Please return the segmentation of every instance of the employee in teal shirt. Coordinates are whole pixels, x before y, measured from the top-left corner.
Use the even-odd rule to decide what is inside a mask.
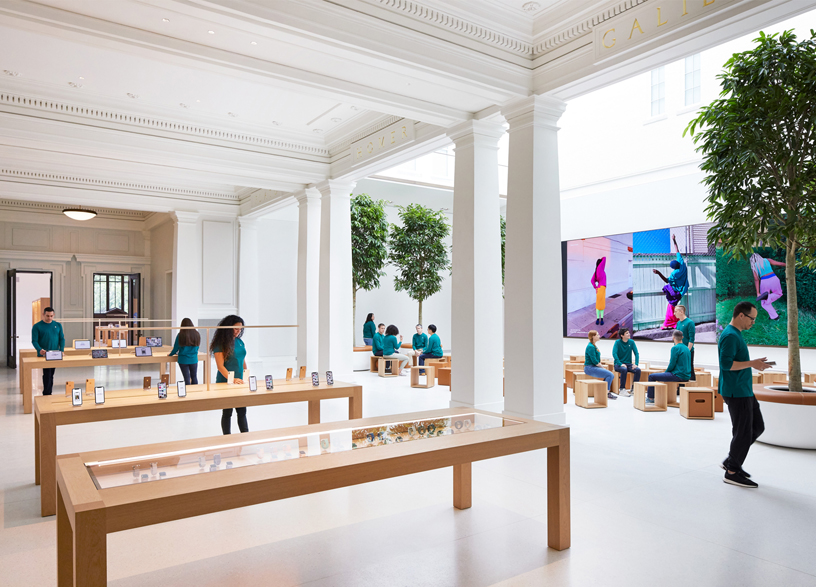
[[[241,338],[244,331],[244,322],[239,316],[229,315],[220,321],[218,326],[227,326],[232,328],[221,328],[217,329],[210,346],[210,350],[213,354],[216,362],[217,372],[216,383],[228,383],[228,375],[231,370],[234,374],[234,383],[243,384],[244,372],[247,368],[245,360],[246,354],[245,346]],[[227,408],[222,411],[221,425],[223,434],[227,435],[231,433],[231,422],[232,408]],[[246,415],[246,407],[237,407],[236,411],[239,428],[242,433],[249,431]]]
[[[43,311],[42,320],[33,325],[31,335],[32,343],[39,356],[45,356],[46,351],[59,351],[64,352],[65,340],[62,325],[54,320],[55,313],[53,307],[46,307]],[[55,368],[44,368],[42,377],[43,385],[43,395],[51,395],[52,393]]]
[[[427,328],[431,334],[428,338],[427,344],[423,353],[419,355],[418,361],[420,366],[424,366],[426,358],[441,358],[443,355],[441,340],[437,333],[437,328],[434,324],[430,324]],[[424,375],[424,370],[419,373]]]
[[[690,351],[690,358],[691,380],[695,382],[696,378],[694,370],[694,350],[696,327],[695,323],[686,315],[686,306],[678,304],[675,308],[674,312],[678,322],[676,328],[683,333],[683,337],[682,344],[686,345]]]
[[[640,381],[641,371],[638,366],[639,360],[639,353],[636,344],[631,338],[630,332],[628,328],[620,328],[620,338],[614,343],[612,352],[615,371],[619,373],[620,377],[621,394],[628,395],[628,389],[626,385],[629,372],[633,373],[633,384]],[[634,362],[631,360],[634,353]]]
[[[197,374],[198,358],[198,354],[200,343],[200,335],[198,331],[194,329],[194,325],[191,319],[185,317],[180,324],[183,328],[176,337],[172,351],[168,354],[171,356],[178,354],[178,364],[183,376],[184,381],[188,385],[194,385],[198,384]]]
[[[404,370],[410,359],[399,352],[402,342],[402,337],[399,333],[398,328],[394,325],[389,325],[386,330],[383,345],[383,357],[400,361],[399,372],[400,375],[408,375]]]
[[[369,313],[364,324],[363,329],[363,336],[364,344],[368,346],[372,346],[373,339],[377,329],[375,325],[373,313]]]
[[[588,333],[589,342],[585,350],[585,360],[584,373],[592,377],[602,379],[607,383],[607,394],[609,399],[617,399],[617,395],[611,392],[611,386],[614,378],[614,374],[601,366],[601,356],[596,344],[601,338],[597,330],[590,330]]]
[[[416,324],[416,334],[413,335],[412,340],[412,349],[416,355],[421,355],[424,351],[428,344],[428,339],[427,335],[422,332],[423,328],[421,324]]]
[[[742,468],[750,447],[764,431],[764,423],[759,404],[753,392],[752,368],[762,371],[773,365],[764,358],[751,360],[748,349],[741,332],[749,329],[754,325],[757,315],[757,309],[751,302],[740,302],[734,308],[731,322],[721,333],[718,344],[720,374],[719,379],[719,391],[728,407],[732,425],[732,439],[728,456],[720,466],[726,471],[723,482],[741,487],[754,488],[759,487]]]
[[[376,356],[383,356],[383,346],[385,334],[385,326],[382,322],[378,326],[378,331],[373,334],[372,341],[372,354]]]
[[[660,373],[654,373],[649,376],[649,381],[668,382],[685,382],[689,381],[691,375],[690,368],[691,363],[690,354],[688,347],[682,344],[683,334],[680,330],[673,330],[673,340],[674,344],[671,349],[670,356],[670,360],[666,372]],[[648,387],[646,404],[654,404],[654,387]]]

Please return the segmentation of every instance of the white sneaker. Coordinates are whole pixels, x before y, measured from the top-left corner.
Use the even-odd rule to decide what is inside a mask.
[[[630,397],[634,394],[632,392],[626,389],[622,389],[620,395],[624,397]]]

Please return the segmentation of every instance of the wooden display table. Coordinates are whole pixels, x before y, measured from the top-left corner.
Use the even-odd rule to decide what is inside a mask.
[[[23,395],[24,413],[31,413],[33,392],[32,373],[33,369],[55,368],[60,369],[76,367],[149,364],[160,363],[160,374],[165,374],[166,368],[170,367],[171,382],[175,384],[175,365],[178,360],[178,356],[168,356],[171,349],[166,351],[154,349],[152,356],[142,357],[137,357],[134,352],[127,349],[115,350],[108,349],[108,359],[95,359],[91,357],[89,350],[84,350],[84,355],[63,355],[63,360],[53,361],[48,361],[43,357],[28,358],[21,362],[23,381],[22,391]],[[204,362],[204,382],[210,381],[210,363],[207,353],[199,353],[198,360]],[[105,383],[101,379],[98,383]]]
[[[453,467],[453,506],[459,510],[471,507],[471,462],[547,448],[547,506],[548,546],[560,551],[570,547],[570,435],[567,427],[462,408],[455,408],[366,419],[349,422],[326,423],[267,432],[252,432],[240,435],[241,446],[237,446],[235,437],[224,436],[62,456],[58,458],[57,570],[59,586],[100,587],[107,582],[107,534],[389,478],[448,467]],[[413,422],[411,429],[423,430],[415,440],[415,432],[404,442],[382,443],[394,439],[399,424],[405,429]],[[368,435],[376,440],[381,430],[386,430],[381,444],[366,446]],[[433,421],[437,436],[424,438],[427,423]],[[495,426],[479,429],[479,421],[499,422]],[[167,476],[156,475],[151,462],[156,463]],[[139,482],[139,474],[156,479]],[[229,462],[217,465],[215,455]],[[258,452],[262,442],[269,452]],[[131,480],[132,467],[138,476]],[[200,459],[205,459],[204,467],[199,468]]]
[[[167,399],[158,399],[156,390],[148,391],[140,389],[109,391],[104,404],[95,405],[93,397],[86,396],[82,406],[73,407],[71,398],[63,395],[37,396],[35,403],[35,484],[41,484],[41,516],[50,516],[56,513],[56,490],[55,463],[57,456],[57,427],[63,425],[215,410],[238,407],[247,407],[307,401],[308,405],[308,423],[320,423],[320,400],[348,397],[349,401],[349,419],[362,418],[362,386],[337,382],[329,387],[323,380],[319,386],[312,386],[311,381],[275,381],[272,391],[259,387],[257,392],[250,392],[247,384],[231,385],[224,383],[211,384],[209,392],[204,384],[187,386],[187,397],[179,398],[174,387],[169,387]]]
[[[410,376],[410,386],[413,388],[431,388],[435,386],[435,367],[431,366],[410,366],[411,373]],[[420,376],[420,371],[425,371],[424,378],[425,376],[425,384],[420,384],[419,380]]]
[[[582,379],[576,381],[575,396],[575,403],[580,407],[588,409],[599,408],[605,408],[608,406],[607,385],[605,381],[594,379]],[[592,403],[589,400],[590,396],[594,398]]]
[[[667,388],[665,383],[657,382],[645,382],[641,381],[635,383],[633,388],[634,394],[634,398],[633,405],[635,409],[646,412],[667,412]],[[648,387],[654,387],[655,395],[655,401],[654,405],[647,405],[646,402]]]
[[[687,419],[714,419],[714,397],[715,393],[712,389],[700,387],[684,387],[680,389],[680,415]]]

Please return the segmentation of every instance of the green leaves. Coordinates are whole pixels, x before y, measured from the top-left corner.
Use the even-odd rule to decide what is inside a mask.
[[[450,227],[443,212],[434,210],[417,204],[411,204],[406,207],[400,206],[398,211],[403,226],[392,224],[390,228],[389,245],[391,250],[390,261],[398,271],[394,281],[395,291],[406,291],[410,297],[420,303],[441,290],[443,278],[441,272],[450,271],[451,267],[448,249],[443,240],[450,234]]]
[[[374,200],[366,194],[361,194],[351,199],[352,264],[354,292],[362,289],[367,291],[378,288],[380,277],[385,275],[384,268],[388,258],[386,243],[388,235],[388,224],[386,219],[385,200]]]

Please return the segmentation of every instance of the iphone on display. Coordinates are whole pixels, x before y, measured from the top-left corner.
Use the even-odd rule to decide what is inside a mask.
[[[182,381],[178,381],[177,384],[177,389],[178,397],[185,397],[186,395],[186,382]]]
[[[97,386],[94,388],[95,394],[95,404],[104,404],[105,400],[105,390],[104,386]]]
[[[162,382],[161,382],[157,384],[158,388],[158,398],[161,399],[166,399],[167,397],[167,384]]]
[[[312,380],[312,385],[315,386],[319,386],[319,376],[318,372],[312,372],[311,376]]]
[[[73,388],[72,393],[72,406],[81,406],[83,401],[81,388]]]
[[[257,384],[256,377],[254,376],[249,376],[249,389],[252,393],[253,392],[257,391]]]
[[[268,390],[272,390],[273,388],[273,379],[272,375],[266,375],[265,377],[266,389]]]
[[[333,385],[334,381],[333,379],[333,375],[332,371],[327,371],[326,374],[326,379],[327,385]]]

